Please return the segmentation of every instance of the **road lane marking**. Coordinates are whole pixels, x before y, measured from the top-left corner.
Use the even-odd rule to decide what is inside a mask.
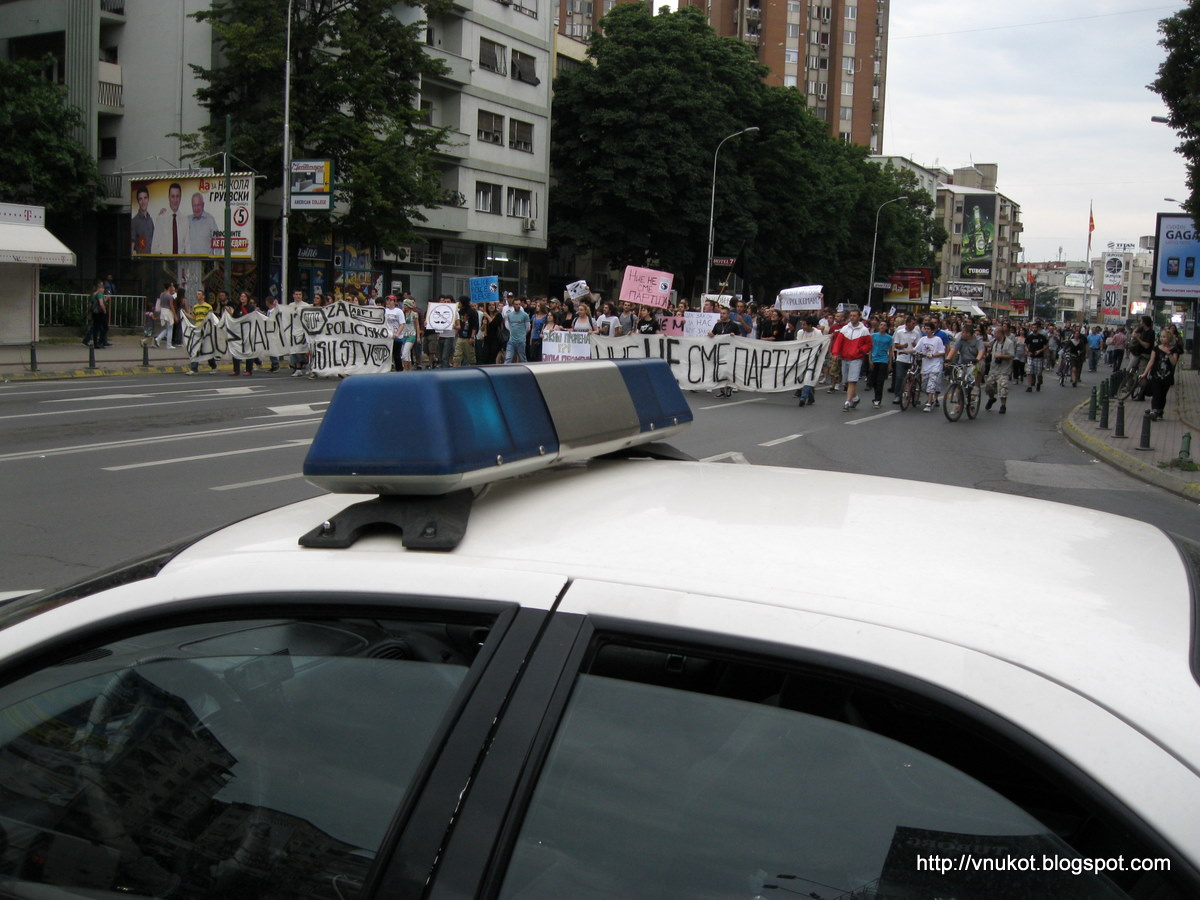
[[[107,467],[102,467],[103,470],[113,472],[191,462],[237,455],[261,452],[307,445],[312,444],[312,439],[295,439],[281,444],[225,451],[175,458],[158,460]]]
[[[324,409],[317,409],[313,406],[328,407],[329,401],[319,401],[314,404],[297,404],[281,406],[272,406],[266,407],[276,416],[306,416],[319,415],[323,414]],[[251,418],[271,418],[274,416],[257,416]]]
[[[46,400],[41,402],[58,404],[65,403],[91,402],[103,400],[145,399],[150,397],[175,396],[186,394],[203,394],[214,393],[220,396],[244,396],[262,392],[268,389],[266,385],[246,385],[235,387],[213,387],[171,391],[155,391],[139,393],[115,393],[82,397],[74,397]]]
[[[218,436],[228,435],[301,425],[312,425],[313,419],[300,419],[292,421],[268,423],[192,432],[154,437],[130,439],[116,441],[42,449],[0,455],[0,462],[15,461],[132,447]]]
[[[843,424],[852,426],[861,424],[875,420],[898,414],[900,410],[893,410],[862,418],[844,422]]]
[[[803,433],[799,433],[786,436],[758,444],[761,447],[772,447],[803,437]]]
[[[724,453],[702,458],[700,462],[715,462],[722,461],[727,459],[734,463],[744,465],[751,465],[743,454],[736,451],[729,451]]]
[[[762,402],[767,398],[755,398],[751,399],[728,402],[698,408],[701,410],[707,410],[712,409],[727,408],[743,404]]]
[[[303,473],[293,473],[291,474],[273,477],[238,483],[210,487],[210,490],[217,491],[228,491],[292,480],[303,477]]]

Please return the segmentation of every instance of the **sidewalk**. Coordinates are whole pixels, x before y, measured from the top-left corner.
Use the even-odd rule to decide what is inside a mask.
[[[1149,450],[1138,449],[1142,438],[1144,413],[1149,407],[1148,401],[1124,401],[1124,438],[1115,437],[1117,404],[1110,401],[1109,429],[1099,429],[1100,411],[1095,421],[1089,420],[1087,400],[1072,410],[1063,420],[1062,429],[1065,436],[1088,453],[1136,477],[1192,500],[1200,501],[1200,471],[1191,471],[1167,464],[1178,461],[1184,434],[1191,434],[1190,461],[1196,464],[1200,458],[1200,373],[1184,367],[1191,364],[1189,357],[1183,356],[1177,369],[1175,385],[1169,390],[1164,419],[1150,422]]]
[[[37,371],[31,370],[31,345],[0,345],[0,381],[7,382],[94,376],[166,373],[182,373],[188,369],[188,356],[180,346],[171,350],[155,347],[150,339],[137,335],[110,335],[111,347],[95,350],[95,368],[89,368],[89,349],[76,338],[41,342],[36,345]],[[221,367],[227,371],[233,371],[230,362],[226,359]],[[143,356],[143,341],[148,342],[147,353]],[[202,364],[201,373],[208,372],[207,364]]]

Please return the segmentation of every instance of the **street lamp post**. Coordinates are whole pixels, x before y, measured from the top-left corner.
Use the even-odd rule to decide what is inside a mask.
[[[287,304],[291,298],[288,292],[289,218],[291,195],[291,176],[290,172],[291,160],[290,111],[292,0],[288,0],[286,13],[285,62],[282,157],[283,177],[283,196],[281,226],[281,241],[280,304]]]
[[[871,293],[874,283],[876,253],[880,214],[883,208],[891,203],[909,199],[908,195],[904,195],[884,202],[879,207],[876,214],[873,241],[869,283],[865,306],[871,306]]]
[[[718,154],[724,143],[733,138],[744,134],[759,131],[759,126],[750,126],[727,136],[719,142],[714,152],[710,206],[710,216],[708,230],[708,240],[705,279],[703,293],[708,294],[709,286],[714,245],[714,230],[715,198]]]

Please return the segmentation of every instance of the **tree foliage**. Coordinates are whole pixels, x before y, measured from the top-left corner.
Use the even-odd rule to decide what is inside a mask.
[[[1200,221],[1200,4],[1195,0],[1189,0],[1186,7],[1173,16],[1159,22],[1159,29],[1162,36],[1159,43],[1167,52],[1167,57],[1159,66],[1157,79],[1148,87],[1160,95],[1170,112],[1169,123],[1182,138],[1178,150],[1185,160],[1188,176],[1189,197],[1184,205],[1187,212],[1196,221]]]
[[[44,79],[45,63],[34,60],[12,61],[0,59],[0,156],[5,161],[0,168],[0,201],[39,205],[54,213],[82,213],[98,208],[104,196],[102,178],[92,153],[74,137],[83,126],[79,109],[68,105],[66,89]]]
[[[396,16],[393,0],[308,0],[296,3],[292,26],[291,105],[290,124],[293,158],[329,158],[334,160],[338,224],[361,240],[394,251],[413,238],[413,222],[425,220],[419,208],[437,205],[445,197],[435,153],[446,132],[423,125],[416,97],[420,77],[439,74],[444,66],[422,50],[421,22],[405,22]],[[214,0],[210,8],[194,14],[197,20],[211,24],[220,56],[213,69],[195,68],[206,83],[196,94],[213,119],[194,142],[193,157],[218,152],[224,145],[225,115],[232,116],[232,154],[262,176],[260,193],[277,189],[282,182],[283,93],[287,0]],[[289,229],[301,236],[316,237],[329,230],[329,214],[292,213]],[[412,0],[409,8],[429,10],[429,5]]]
[[[876,272],[888,273],[893,266],[929,264],[933,256],[928,241],[945,232],[930,217],[934,199],[917,188],[914,177],[867,162],[866,151],[830,137],[828,127],[806,110],[803,96],[794,89],[768,86],[761,81],[765,71],[744,42],[715,35],[701,12],[693,7],[654,15],[643,4],[618,4],[588,44],[593,65],[567,71],[556,80],[551,158],[557,181],[551,200],[551,235],[554,242],[596,249],[615,266],[651,263],[685,276],[680,284],[691,286],[705,271],[710,201],[714,210],[714,254],[732,256],[740,251],[756,297],[773,298],[780,288],[801,283],[825,283],[827,297],[861,302],[867,291],[875,214],[883,201],[909,193],[910,201],[885,207],[881,216]],[[751,125],[760,130],[725,141],[717,158],[715,203],[712,195],[714,153],[722,139]]]

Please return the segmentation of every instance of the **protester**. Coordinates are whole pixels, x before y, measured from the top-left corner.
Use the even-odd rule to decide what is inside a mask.
[[[870,355],[870,383],[874,390],[874,396],[872,402],[873,408],[880,408],[885,386],[892,362],[892,349],[894,338],[888,331],[887,322],[881,319],[877,323],[872,338],[872,343]]]
[[[1183,347],[1175,332],[1174,325],[1167,325],[1162,329],[1155,346],[1149,354],[1142,376],[1146,382],[1147,392],[1152,400],[1146,414],[1154,419],[1160,419],[1164,416],[1167,394],[1175,380],[1174,376],[1179,359],[1183,352]]]
[[[860,378],[864,361],[872,352],[872,340],[870,332],[861,319],[861,312],[857,309],[850,312],[850,321],[835,333],[830,352],[833,356],[841,361],[841,377],[846,386],[846,398],[842,409],[848,411],[857,407],[860,399],[857,395],[858,382]]]
[[[986,408],[990,410],[998,398],[1000,402],[999,414],[1005,414],[1008,394],[1008,386],[1012,373],[1017,346],[1017,342],[1009,335],[1006,327],[1001,325],[996,328],[994,337],[991,343],[991,363],[986,382],[988,397]]]
[[[923,411],[930,412],[935,406],[941,390],[941,379],[945,354],[945,345],[936,333],[936,324],[932,321],[927,321],[923,327],[923,334],[914,347],[914,356],[920,358],[923,387],[928,397]]]

